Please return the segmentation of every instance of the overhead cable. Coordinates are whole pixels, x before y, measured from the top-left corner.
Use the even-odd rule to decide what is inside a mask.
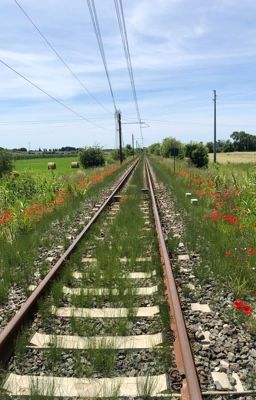
[[[133,71],[130,53],[128,38],[126,26],[125,22],[124,11],[123,7],[122,0],[114,0],[117,17],[120,33],[124,50],[127,66],[128,71],[130,79],[133,96],[135,104],[136,111],[139,123],[141,124],[141,117],[138,102],[135,84]],[[142,130],[140,125],[140,129],[142,140],[143,140]]]
[[[90,92],[81,80],[74,72],[59,53],[54,47],[51,43],[42,32],[29,15],[17,0],[13,0],[20,9],[25,16],[30,22],[34,27],[45,42],[47,45],[54,53],[57,57],[68,70],[80,85],[90,97],[108,113],[110,113],[110,111]]]
[[[96,9],[95,5],[94,0],[87,0],[88,10],[89,8],[90,15],[95,33],[98,44],[99,49],[104,67],[112,99],[115,111],[117,111],[117,109],[114,95],[111,83],[107,62],[104,49],[104,45],[102,39],[101,31],[100,28]]]
[[[74,114],[81,119],[86,121],[91,124],[97,127],[97,128],[104,129],[104,128],[99,125],[94,123],[85,117],[81,114],[77,112],[70,107],[54,96],[50,94],[46,91],[33,82],[8,64],[4,61],[1,59],[0,58],[0,63],[12,71],[24,80],[54,101],[60,105]]]

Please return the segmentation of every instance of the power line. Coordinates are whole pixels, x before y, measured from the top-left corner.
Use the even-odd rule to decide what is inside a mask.
[[[108,113],[110,113],[110,111],[91,93],[80,79],[74,72],[55,48],[42,32],[25,10],[19,3],[17,0],[13,0],[20,9],[25,16],[30,22],[34,27],[45,42],[47,45],[54,53],[57,57],[76,80],[89,96]]]
[[[47,92],[22,74],[1,59],[0,58],[0,63],[1,63],[16,74],[27,82],[34,87],[54,101],[66,109],[74,114],[81,119],[86,121],[91,124],[97,127],[98,128],[103,129],[105,129],[100,126],[92,122],[88,119],[79,113],[74,110],[63,102]]]
[[[117,111],[116,104],[112,87],[109,72],[105,54],[103,42],[100,28],[95,5],[94,0],[87,0],[87,3],[91,18],[96,37],[98,43],[99,49],[103,63],[105,70],[106,75],[112,99],[115,111]]]
[[[136,111],[139,123],[141,123],[141,117],[138,102],[135,84],[133,71],[130,52],[127,32],[124,14],[123,3],[122,5],[122,0],[114,0],[117,17],[120,33],[124,50],[127,66],[128,71],[130,79],[133,96],[135,104]],[[143,140],[142,130],[140,125],[140,131],[142,139]]]
[[[68,120],[26,120],[8,121],[0,121],[0,125],[32,125],[36,124],[40,125],[45,124],[57,124],[62,123],[60,124],[83,122],[81,119],[72,119]]]

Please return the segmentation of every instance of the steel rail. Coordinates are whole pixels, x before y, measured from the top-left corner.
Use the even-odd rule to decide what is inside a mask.
[[[186,328],[178,293],[169,257],[165,242],[160,220],[154,190],[151,167],[146,159],[146,175],[151,199],[152,205],[160,252],[164,275],[167,297],[173,319],[170,325],[176,336],[174,348],[177,364],[178,367],[185,376],[183,382],[183,386],[181,390],[181,398],[184,400],[202,400],[202,393],[196,368]]]
[[[38,304],[38,301],[44,293],[58,273],[65,262],[67,260],[78,244],[98,218],[102,212],[125,183],[135,168],[138,163],[139,159],[136,159],[120,179],[112,192],[96,212],[91,219],[75,239],[64,253],[58,260],[41,282],[28,298],[21,306],[20,308],[3,330],[0,335],[0,363],[5,363],[13,353],[15,341],[18,333],[25,324],[32,316]]]

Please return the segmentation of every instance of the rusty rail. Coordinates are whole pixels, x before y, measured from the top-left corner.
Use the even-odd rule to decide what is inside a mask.
[[[117,192],[121,189],[135,168],[138,163],[139,159],[136,159],[123,175],[108,198],[104,202],[91,219],[55,264],[33,292],[28,298],[25,303],[23,303],[18,311],[2,331],[0,335],[0,363],[5,363],[11,355],[13,353],[15,341],[18,333],[22,327],[32,316],[38,305],[38,301],[44,293],[58,273],[65,262],[67,260],[78,244],[102,212],[111,201]]]
[[[160,252],[163,267],[165,284],[167,297],[173,319],[171,322],[171,328],[175,334],[175,340],[174,349],[177,365],[180,371],[184,374],[183,385],[181,391],[181,398],[184,400],[202,400],[202,393],[190,344],[182,311],[178,293],[174,277],[171,266],[169,257],[164,238],[159,215],[152,180],[152,172],[147,160],[146,162],[146,173],[151,199],[152,205]]]

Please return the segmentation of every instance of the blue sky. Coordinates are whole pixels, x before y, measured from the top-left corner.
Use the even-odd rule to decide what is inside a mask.
[[[255,77],[256,45],[256,2],[252,0],[165,0],[123,0],[127,28],[138,99],[142,120],[149,124],[149,128],[143,129],[144,142],[146,146],[167,136],[173,136],[185,143],[191,140],[207,142],[213,138],[213,89],[217,90],[218,138],[225,139],[235,130],[245,130],[250,133],[255,133],[256,86]],[[56,57],[22,13],[13,0],[0,0],[0,58],[52,95],[100,127],[79,119],[73,114],[48,98],[0,64],[0,147],[54,148],[67,145],[80,146],[99,144],[105,147],[115,147],[116,140],[113,105],[88,10],[86,0],[46,0],[42,2],[33,0],[18,0],[36,24],[88,89],[108,111],[103,108],[89,96]],[[114,0],[95,0],[113,88],[118,108],[122,111],[123,120],[127,122],[136,121],[136,114],[114,7]],[[137,125],[125,124],[123,130],[125,143],[130,143],[132,133],[139,139],[140,133]]]

